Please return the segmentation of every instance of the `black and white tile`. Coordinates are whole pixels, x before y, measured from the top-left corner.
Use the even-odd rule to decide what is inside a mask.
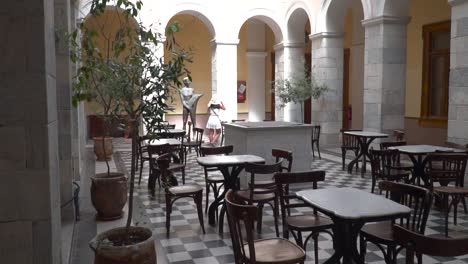
[[[202,233],[198,220],[195,205],[191,199],[181,199],[176,202],[171,215],[171,228],[169,237],[166,238],[164,190],[157,187],[155,197],[151,196],[147,190],[148,168],[146,163],[143,173],[141,185],[137,185],[135,196],[135,206],[139,209],[133,220],[136,225],[143,225],[152,229],[156,237],[157,253],[166,256],[165,260],[169,263],[234,263],[234,258],[232,254],[230,235],[226,220],[223,234],[218,234],[218,226],[209,226],[205,213],[205,222],[206,234]],[[326,181],[319,185],[319,188],[342,187],[351,187],[365,190],[370,192],[370,175],[366,174],[366,178],[361,178],[359,173],[349,174],[341,169],[341,163],[327,159],[312,161],[311,168],[315,170],[326,170]],[[190,153],[187,160],[186,171],[186,183],[197,184],[204,187],[205,185],[203,168],[196,163],[196,154]],[[444,215],[433,207],[427,224],[426,235],[439,235],[443,233],[444,223]],[[468,235],[468,216],[460,208],[457,226],[449,224],[450,236],[461,236]],[[319,242],[319,261],[323,262],[333,254],[333,247],[329,236],[322,235]],[[275,237],[272,212],[266,205],[261,237]],[[424,256],[423,262],[428,264],[437,263],[468,263],[468,256],[452,258],[436,258]],[[369,244],[366,259],[366,263],[384,263],[382,255],[378,248]],[[128,173],[130,170],[130,152],[121,150],[117,154],[116,163]],[[309,243],[306,263],[314,263],[313,248]],[[400,256],[399,262],[403,262],[403,256]],[[210,202],[214,199],[210,193]],[[175,175],[181,182],[180,175]],[[205,203],[205,196],[202,202]]]

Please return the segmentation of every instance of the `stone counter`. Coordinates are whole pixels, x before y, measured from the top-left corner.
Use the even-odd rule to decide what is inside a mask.
[[[268,121],[264,122],[244,122],[228,123],[224,124],[225,130],[225,145],[234,145],[234,154],[251,154],[260,156],[264,158],[269,165],[275,161],[271,154],[271,150],[275,148],[293,151],[293,162],[292,171],[301,171],[310,170],[311,160],[312,162],[311,141],[312,125],[280,121]],[[245,185],[245,179],[241,178],[241,182]]]

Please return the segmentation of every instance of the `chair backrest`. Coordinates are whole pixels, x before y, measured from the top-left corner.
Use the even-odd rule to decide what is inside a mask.
[[[319,141],[320,136],[321,126],[319,125],[316,125],[312,126],[312,140],[315,141]]]
[[[385,195],[385,197],[399,203],[407,206],[412,209],[411,215],[407,218],[402,218],[398,221],[400,225],[404,226],[409,229],[424,235],[425,229],[430,210],[432,204],[433,194],[427,189],[423,187],[391,181],[379,181],[379,188]]]
[[[197,144],[200,145],[201,145],[203,139],[204,129],[202,128],[194,128],[195,138],[195,142],[199,143]]]
[[[363,131],[359,129],[341,129],[340,131],[342,134],[342,143],[341,147],[351,148],[358,149],[359,147],[359,142],[357,137],[345,134],[344,132],[355,131]]]
[[[275,183],[276,183],[280,199],[281,209],[281,214],[283,223],[286,223],[287,212],[288,212],[290,208],[305,207],[310,207],[302,201],[292,202],[298,198],[294,195],[289,193],[289,186],[292,184],[312,184],[312,189],[317,189],[318,186],[317,183],[325,180],[325,171],[307,171],[305,172],[298,172],[288,173],[282,172],[274,174]],[[283,187],[286,186],[286,188]]]
[[[390,148],[391,147],[403,146],[407,145],[407,142],[405,141],[390,141],[386,142],[381,142],[380,145],[380,149],[382,150],[386,150]]]
[[[399,159],[399,151],[395,149],[375,150],[372,147],[369,151],[369,153],[371,168],[372,177],[379,178],[384,178],[391,174],[390,173],[391,167],[396,166]]]
[[[272,156],[275,157],[275,162],[277,163],[283,160],[287,160],[287,164],[286,167],[283,163],[281,166],[281,172],[291,172],[292,167],[293,157],[292,151],[285,150],[281,149],[272,149]]]
[[[273,175],[273,174],[281,171],[281,161],[276,163],[270,164],[265,164],[251,163],[249,162],[245,163],[245,171],[250,174],[250,178],[249,185],[250,193],[249,204],[253,203],[254,194],[263,194],[275,192],[275,190],[267,187],[270,187],[268,186],[264,186],[260,189],[256,189],[255,182],[255,176],[258,174],[269,174]],[[275,185],[271,186],[274,187]]]
[[[393,137],[394,137],[396,141],[402,141],[404,140],[405,132],[402,130],[393,130]]]
[[[425,236],[416,232],[414,232],[398,225],[393,225],[393,231],[395,240],[406,248],[406,264],[414,264],[414,255],[415,253],[428,255],[442,257],[453,257],[468,254],[468,237],[458,238],[432,237]]]
[[[216,155],[228,155],[233,152],[233,145],[226,145],[228,146],[212,147],[203,147],[203,146],[200,148],[201,156]]]
[[[464,153],[457,153],[452,152],[448,153],[432,153],[426,156],[426,174],[429,180],[429,186],[432,187],[434,182],[441,182],[445,183],[454,182],[458,186],[463,186],[465,172],[468,158],[468,154]]]
[[[167,144],[155,145],[148,145],[147,148],[150,159],[151,159],[154,157],[169,153],[171,153],[170,152],[172,148],[168,142]]]
[[[157,163],[157,167],[159,171],[161,176],[161,180],[162,184],[166,191],[167,191],[170,186],[171,188],[170,179],[170,172],[168,169],[170,165],[170,156],[169,152],[158,157],[156,161]]]
[[[246,263],[246,250],[247,250],[250,261],[249,263],[256,263],[256,259],[254,243],[254,236],[253,232],[254,228],[254,224],[257,219],[257,206],[251,205],[246,205],[244,201],[236,196],[232,190],[230,190],[226,193],[225,197],[228,220],[235,259],[235,263],[238,264]],[[244,247],[246,241],[248,246],[248,248]]]

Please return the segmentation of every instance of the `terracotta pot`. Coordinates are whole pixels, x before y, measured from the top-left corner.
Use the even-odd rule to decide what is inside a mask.
[[[108,241],[121,241],[125,238],[126,232],[125,227],[108,230],[98,235],[94,239],[90,241],[90,247],[95,253],[95,257],[94,264],[156,264],[156,253],[154,243],[154,239],[151,230],[143,227],[130,227],[130,236],[137,237],[140,242],[131,245],[117,246],[113,245]]]
[[[103,144],[103,138],[101,137],[95,137],[93,138],[94,142],[94,152],[96,155],[98,161],[104,161],[107,159],[108,161],[112,159],[113,147],[112,142],[112,138],[110,137],[105,137],[104,140],[104,147]]]
[[[92,203],[98,213],[97,215],[97,219],[102,220],[112,220],[121,218],[124,215],[122,210],[127,201],[127,179],[124,174],[112,172],[110,175],[103,173],[97,174],[93,177],[91,177],[92,182],[91,187],[91,197]]]

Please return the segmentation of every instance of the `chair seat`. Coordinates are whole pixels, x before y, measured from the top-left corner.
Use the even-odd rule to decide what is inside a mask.
[[[403,160],[399,162],[394,168],[400,170],[412,170],[414,168],[414,164],[410,161],[407,161]]]
[[[255,180],[255,187],[261,188],[266,187],[272,186],[276,186],[276,184],[274,180]]]
[[[185,169],[185,165],[183,164],[172,164],[174,163],[170,164],[169,168],[167,169],[170,171],[179,171]]]
[[[439,187],[434,187],[433,190],[434,192],[446,194],[461,195],[468,195],[468,188],[459,187],[451,186],[437,186]]]
[[[281,238],[273,238],[271,239],[263,239],[254,241],[256,263],[297,263],[302,261],[305,257],[305,253],[303,249],[288,240]],[[249,249],[247,244],[244,244],[244,248],[247,259],[250,259],[250,254]]]
[[[391,243],[395,241],[394,236],[392,225],[393,224],[389,221],[384,221],[386,222],[373,223],[364,225],[361,230],[361,235],[364,234],[367,239],[371,241],[378,241],[378,242],[387,244]]]
[[[406,178],[409,177],[410,173],[409,171],[401,169],[393,168],[391,170],[390,168],[389,174],[385,175],[384,179],[385,178],[386,178],[390,180],[397,180],[402,178]]]
[[[275,194],[273,193],[259,194],[255,194],[254,192],[253,198],[253,202],[259,202],[266,201],[270,201],[275,199]],[[250,200],[250,190],[241,190],[236,192],[236,194],[240,197],[245,200]]]
[[[224,177],[221,175],[214,175],[216,176],[211,176],[207,177],[207,180],[211,182],[224,182]]]
[[[203,189],[201,186],[196,185],[186,184],[188,185],[176,186],[169,188],[169,192],[175,195],[182,194],[189,194],[196,193],[204,190]]]
[[[183,146],[191,146],[189,147],[199,146],[200,144],[200,142],[192,141],[190,142],[185,142],[184,141]]]
[[[295,216],[290,216],[286,217],[286,221],[289,227],[289,229],[291,229],[299,231],[309,231],[319,229],[325,229],[330,228],[333,226],[333,222],[331,219],[315,215],[299,215]]]

